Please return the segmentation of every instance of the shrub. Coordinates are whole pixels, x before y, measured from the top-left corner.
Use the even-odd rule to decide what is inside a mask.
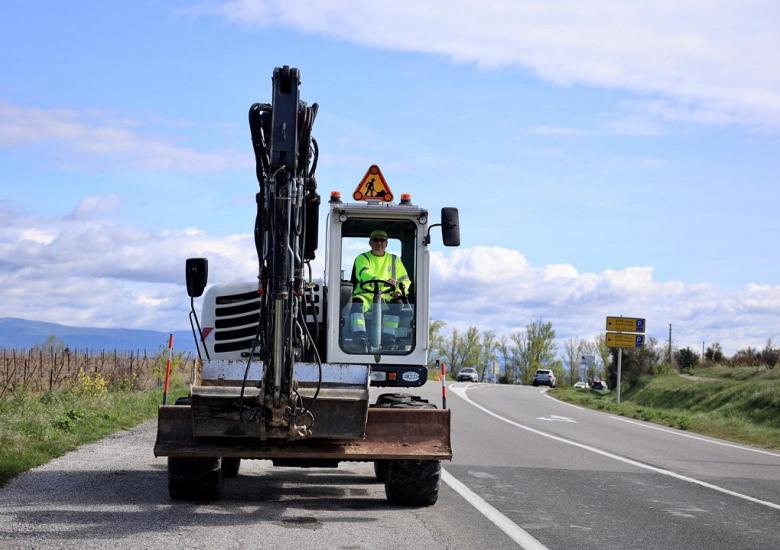
[[[686,347],[675,352],[674,357],[682,372],[692,373],[693,369],[699,362],[699,356],[690,347]]]
[[[74,390],[81,395],[102,395],[108,392],[108,382],[101,373],[97,372],[91,375],[89,373],[85,373],[81,368],[74,384]]]

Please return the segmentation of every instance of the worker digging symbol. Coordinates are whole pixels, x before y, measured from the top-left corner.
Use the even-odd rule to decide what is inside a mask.
[[[385,202],[391,202],[393,199],[393,195],[386,180],[377,165],[371,165],[353,192],[353,199],[359,201],[380,199]]]

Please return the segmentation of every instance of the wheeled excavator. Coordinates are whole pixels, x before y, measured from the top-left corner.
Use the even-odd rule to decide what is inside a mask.
[[[273,70],[271,103],[255,103],[249,109],[249,126],[256,162],[257,189],[254,240],[258,262],[258,280],[209,286],[207,258],[188,258],[184,267],[191,309],[190,318],[200,359],[187,397],[159,408],[155,456],[167,456],[169,493],[173,500],[209,501],[221,498],[224,478],[237,477],[242,459],[266,459],[281,467],[336,467],[344,461],[373,462],[375,475],[383,483],[389,503],[411,506],[429,506],[437,501],[442,460],[451,460],[450,412],[406,391],[382,394],[371,404],[368,387],[417,388],[428,380],[429,330],[429,248],[432,228],[440,226],[445,246],[460,245],[458,209],[442,208],[440,224],[429,224],[429,213],[403,194],[397,202],[378,166],[371,166],[348,203],[333,191],[327,204],[323,277],[313,278],[311,263],[318,251],[321,201],[315,175],[320,149],[311,132],[319,107],[300,100],[300,70],[285,66]],[[361,280],[353,271],[354,257],[366,248],[367,237],[379,229],[386,234],[389,249],[402,262],[411,284],[385,279]],[[351,321],[358,292],[371,297],[365,311],[365,332],[357,332]],[[388,314],[399,320],[390,339],[381,331]],[[203,296],[200,319],[196,313],[194,299]],[[390,304],[386,297],[402,291],[402,299]]]

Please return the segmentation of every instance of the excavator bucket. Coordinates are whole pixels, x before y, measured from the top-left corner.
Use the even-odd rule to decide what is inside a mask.
[[[314,438],[291,441],[269,439],[264,441],[254,438],[220,437],[194,437],[192,407],[184,405],[160,406],[157,439],[154,450],[156,456],[191,457],[229,457],[255,459],[319,459],[341,461],[369,461],[385,459],[450,460],[452,456],[450,433],[450,411],[433,409],[368,408],[365,438],[348,440],[327,440]]]

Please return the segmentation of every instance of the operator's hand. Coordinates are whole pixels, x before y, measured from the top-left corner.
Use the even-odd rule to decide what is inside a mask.
[[[401,293],[400,288],[396,279],[390,279],[386,280],[388,284],[394,286],[394,291],[393,289],[392,294],[393,298],[397,298],[401,296]]]

